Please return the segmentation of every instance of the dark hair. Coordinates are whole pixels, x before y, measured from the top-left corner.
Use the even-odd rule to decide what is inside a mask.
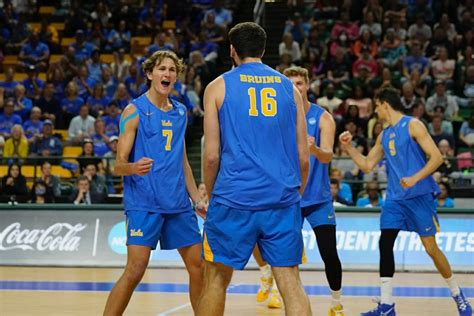
[[[450,196],[451,190],[451,188],[448,182],[444,181],[440,181],[438,184],[438,185],[442,185],[446,188],[447,194],[447,196]]]
[[[82,181],[88,181],[86,182],[90,183],[90,181],[88,177],[84,175],[79,175],[81,176],[77,177],[77,182],[76,182],[77,184]]]
[[[333,184],[337,185],[338,189],[340,186],[340,181],[338,179],[332,178],[330,180],[330,184]]]
[[[265,49],[267,36],[265,31],[262,27],[257,24],[253,22],[244,22],[236,25],[229,31],[228,35],[230,43],[234,48],[236,52],[240,59],[243,59],[247,57],[253,57],[260,58],[263,56]]]
[[[380,102],[381,103],[385,102],[389,104],[390,107],[396,111],[400,112],[404,112],[404,107],[401,101],[401,99],[398,90],[391,88],[383,88],[374,98],[375,100]]]

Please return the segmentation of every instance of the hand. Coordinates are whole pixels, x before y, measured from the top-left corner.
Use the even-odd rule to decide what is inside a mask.
[[[346,131],[342,133],[341,133],[339,137],[339,140],[342,146],[346,147],[350,145],[352,142],[352,136],[350,132]]]
[[[207,208],[206,204],[204,202],[200,201],[196,204],[195,209],[195,210],[198,215],[199,216],[204,219],[206,218]]]
[[[7,178],[6,185],[10,186],[14,185],[14,179],[12,177],[8,177],[10,178]]]
[[[49,157],[50,155],[50,150],[46,149],[42,151],[42,156],[45,157]]]
[[[406,189],[409,188],[413,187],[418,181],[414,176],[410,176],[412,177],[405,177],[400,180],[400,183],[402,187]]]
[[[142,157],[141,159],[134,163],[134,174],[136,174],[142,176],[146,175],[151,169],[153,161],[154,160],[146,157]]]
[[[315,144],[315,137],[311,136],[308,135],[307,138],[308,144],[308,146],[311,150],[312,146],[313,148]]]

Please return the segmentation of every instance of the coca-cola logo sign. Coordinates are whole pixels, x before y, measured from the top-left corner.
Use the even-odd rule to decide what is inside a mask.
[[[24,250],[47,251],[58,251],[69,252],[78,251],[80,243],[81,237],[76,235],[87,227],[87,224],[78,223],[73,225],[68,223],[55,223],[44,229],[23,229],[18,221],[8,226],[0,232],[0,251],[4,251],[17,249]]]

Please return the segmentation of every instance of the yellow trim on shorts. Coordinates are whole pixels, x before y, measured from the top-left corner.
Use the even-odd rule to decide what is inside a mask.
[[[302,258],[302,264],[306,264],[308,260],[307,259],[304,247],[303,249]]]
[[[209,245],[206,234],[204,231],[203,247],[204,253],[204,258],[206,261],[213,262],[214,256],[212,251]]]
[[[432,216],[433,222],[435,226],[436,230],[436,232],[440,232],[440,228],[439,224],[436,219],[435,216]]]

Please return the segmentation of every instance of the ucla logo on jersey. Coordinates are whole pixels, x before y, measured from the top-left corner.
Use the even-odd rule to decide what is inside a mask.
[[[182,116],[186,113],[185,112],[181,107],[180,109],[179,107],[178,112],[180,115],[181,116]]]
[[[172,127],[172,122],[169,120],[162,120],[161,123],[162,121],[162,126],[165,127]]]
[[[315,125],[316,123],[316,119],[314,117],[310,117],[312,118],[309,118],[308,123],[311,125]]]
[[[135,230],[136,229],[131,229],[130,232],[130,236],[133,237],[143,237],[143,231],[142,233],[141,229]]]
[[[389,136],[390,139],[396,138],[394,137],[396,136],[395,133],[391,133]]]

